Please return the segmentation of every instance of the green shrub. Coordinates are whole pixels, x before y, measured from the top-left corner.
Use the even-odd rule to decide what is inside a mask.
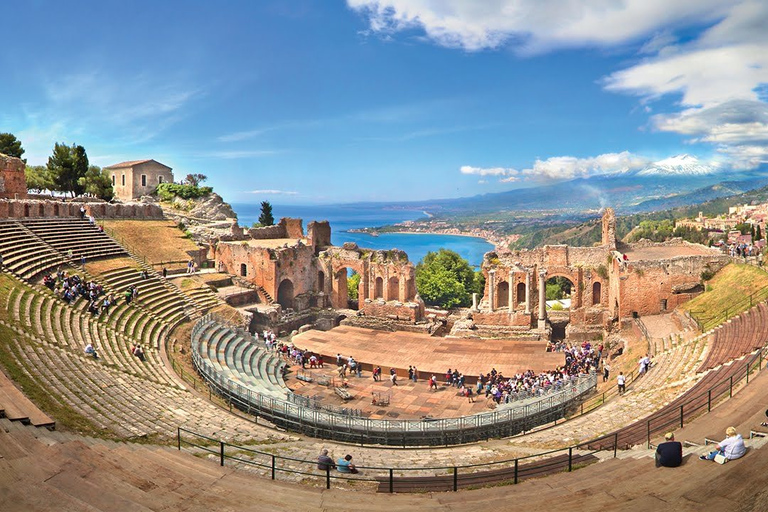
[[[163,201],[172,201],[175,197],[179,197],[183,199],[195,199],[209,195],[213,191],[212,187],[203,187],[187,184],[163,183],[157,186],[158,197]]]

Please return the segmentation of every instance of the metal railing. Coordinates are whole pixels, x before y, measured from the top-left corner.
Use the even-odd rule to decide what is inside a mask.
[[[519,404],[504,404],[493,411],[455,418],[411,420],[394,420],[374,419],[338,414],[331,411],[311,409],[292,402],[288,397],[280,398],[259,392],[219,373],[210,362],[200,354],[200,340],[208,326],[216,325],[216,318],[209,314],[200,319],[192,329],[192,356],[194,367],[214,391],[226,399],[229,404],[249,414],[263,417],[279,427],[319,438],[362,444],[376,444],[400,446],[431,446],[460,444],[493,438],[508,437],[563,418],[574,407],[580,399],[596,387],[598,376],[594,373],[573,378],[563,385],[563,389],[541,398],[525,401]],[[241,329],[233,328],[240,335],[250,337],[249,333]]]
[[[177,433],[177,448],[191,447],[217,456],[222,467],[227,460],[263,469],[275,480],[279,474],[300,475],[330,489],[333,482],[369,482],[376,485],[380,492],[456,491],[460,488],[467,488],[504,483],[516,484],[528,478],[573,470],[596,461],[595,453],[612,450],[614,459],[619,448],[628,446],[624,440],[628,433],[637,432],[638,425],[645,428],[646,441],[650,447],[653,434],[682,427],[693,420],[710,412],[715,405],[733,396],[741,383],[749,384],[750,375],[762,370],[767,349],[763,348],[739,364],[736,371],[715,383],[703,392],[687,396],[678,404],[672,404],[655,413],[647,419],[606,435],[563,448],[527,456],[479,464],[440,466],[356,466],[361,473],[354,475],[338,472],[328,467],[318,470],[318,462],[268,453],[216,439],[179,427]]]
[[[730,319],[750,309],[754,306],[764,301],[768,300],[768,285],[753,292],[748,296],[741,300],[730,303],[724,310],[710,314],[705,310],[691,310],[690,315],[696,323],[700,331],[704,332],[708,331]]]
[[[319,470],[318,461],[278,455],[227,442],[199,434],[179,426],[177,430],[177,449],[190,448],[216,456],[221,467],[227,462],[259,468],[274,481],[281,475],[299,475],[305,481],[313,481],[331,490],[332,483],[353,485],[365,482],[377,486],[379,492],[391,492],[456,491],[460,488],[469,488],[498,483],[509,483],[516,484],[526,479],[561,472],[569,472],[599,460],[594,455],[602,450],[591,448],[585,443],[532,455],[485,463],[461,465],[427,466],[368,466],[355,463],[357,474],[339,472],[328,465]],[[614,446],[618,446],[616,434],[604,438],[613,440]]]

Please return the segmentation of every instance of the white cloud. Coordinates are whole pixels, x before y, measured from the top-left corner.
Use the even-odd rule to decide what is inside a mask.
[[[462,174],[472,174],[484,176],[494,176],[499,178],[499,183],[512,183],[522,181],[561,181],[603,175],[634,173],[641,175],[700,175],[714,173],[723,169],[718,161],[703,161],[691,155],[677,155],[659,160],[625,151],[620,153],[608,153],[590,157],[580,158],[572,156],[560,156],[536,160],[531,167],[519,171],[509,168],[481,168],[466,166],[461,167]],[[760,154],[754,154],[751,158],[758,158]]]
[[[611,74],[604,82],[608,90],[639,95],[646,101],[670,94],[679,95],[682,109],[677,112],[657,114],[651,118],[651,126],[657,130],[690,136],[689,142],[713,144],[733,168],[753,168],[768,161],[768,105],[763,90],[768,80],[768,2],[748,0],[734,3],[723,18],[696,38],[687,43],[668,46],[656,55],[628,68]]]
[[[509,45],[524,51],[539,51],[560,47],[589,46],[612,46],[633,41],[683,23],[689,24],[702,23],[716,20],[726,12],[730,4],[721,0],[700,0],[688,2],[670,2],[666,0],[596,0],[589,2],[575,2],[571,0],[488,0],[476,1],[456,0],[347,0],[348,6],[366,16],[371,31],[384,36],[407,30],[422,30],[428,39],[442,46],[473,51],[498,48],[504,45]]]
[[[637,46],[639,61],[606,77],[603,84],[608,91],[634,94],[641,98],[644,113],[651,113],[649,102],[668,95],[679,96],[679,109],[654,115],[651,124],[655,129],[691,136],[690,142],[711,144],[735,166],[754,166],[765,162],[765,148],[768,144],[768,123],[764,120],[747,120],[766,109],[768,76],[768,3],[764,0],[706,0],[670,2],[666,0],[593,0],[589,2],[524,0],[347,0],[348,5],[367,19],[370,33],[389,36],[400,33],[419,41],[427,40],[442,46],[472,51],[505,47],[528,54],[562,48]],[[545,176],[590,174],[589,164],[567,157],[556,157],[538,162],[530,169],[531,175]],[[726,120],[721,106],[731,111],[730,116],[746,120]],[[681,39],[676,33],[681,29],[688,29],[687,37]]]
[[[265,189],[261,190],[254,190],[247,192],[252,194],[269,195],[298,195],[299,193],[295,191],[288,191],[272,189]]]
[[[522,174],[528,179],[547,180],[562,180],[580,178],[596,175],[620,173],[642,170],[651,164],[653,160],[625,151],[620,153],[608,153],[586,158],[579,158],[571,156],[565,156],[551,157],[544,160],[536,160],[531,168],[522,170]]]
[[[460,173],[469,175],[490,176],[502,176],[518,174],[516,170],[512,168],[495,167],[489,168],[485,168],[469,166],[465,165],[465,166],[460,167]]]

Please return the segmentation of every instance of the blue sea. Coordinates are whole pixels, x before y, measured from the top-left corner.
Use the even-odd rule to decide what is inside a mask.
[[[303,218],[305,231],[308,223],[313,220],[329,220],[332,231],[332,244],[341,245],[345,242],[355,242],[361,247],[376,249],[397,249],[404,250],[415,265],[429,252],[445,248],[455,251],[472,265],[478,267],[482,262],[483,254],[494,249],[493,245],[480,238],[449,235],[383,233],[376,237],[363,233],[352,233],[347,230],[358,228],[378,227],[427,217],[423,211],[395,209],[371,206],[362,207],[358,205],[326,205],[310,206],[288,205],[273,205],[273,216],[277,220],[283,217]],[[250,204],[231,204],[237,214],[240,226],[250,226],[257,221],[260,214],[260,203]]]

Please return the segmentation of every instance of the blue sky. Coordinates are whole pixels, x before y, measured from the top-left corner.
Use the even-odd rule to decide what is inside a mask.
[[[34,0],[3,6],[6,50],[0,54],[0,128],[21,138],[30,164],[44,164],[55,142],[83,144],[94,164],[104,166],[127,160],[153,158],[173,167],[178,179],[189,173],[206,173],[212,186],[230,202],[323,203],[414,200],[465,196],[578,177],[650,168],[674,155],[686,153],[699,169],[721,172],[758,167],[768,161],[768,3],[755,0],[634,0],[616,1],[520,0],[354,0],[65,2]]]

